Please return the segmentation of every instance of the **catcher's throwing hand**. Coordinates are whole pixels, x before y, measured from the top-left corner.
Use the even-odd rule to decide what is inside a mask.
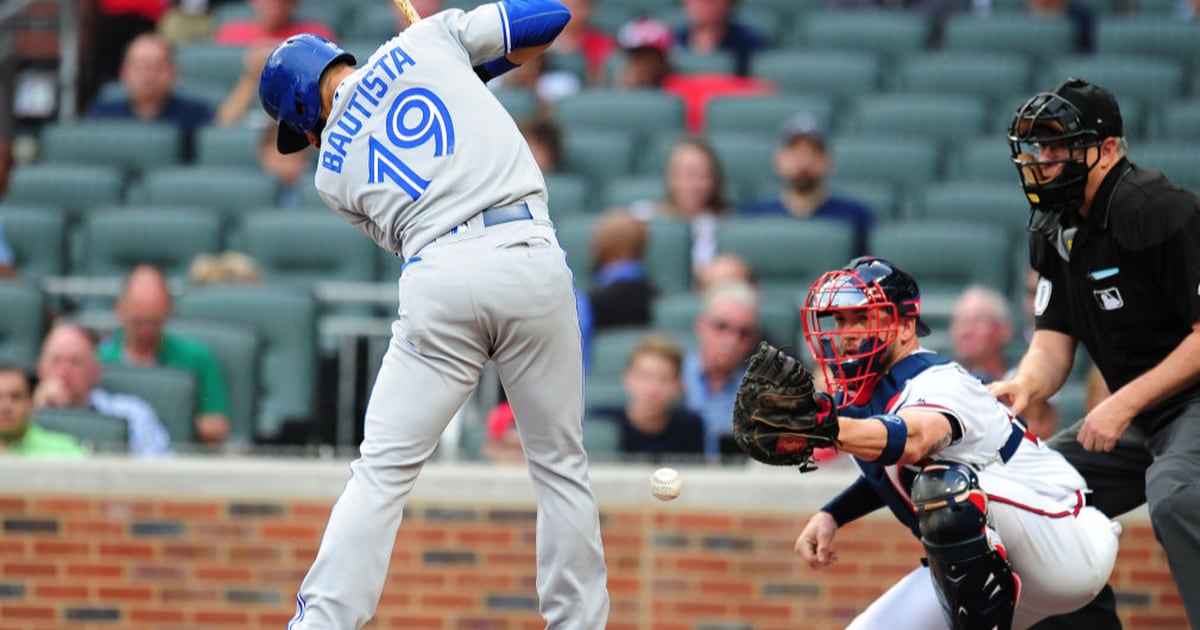
[[[809,521],[795,543],[795,550],[808,564],[812,569],[820,569],[835,564],[837,560],[837,555],[833,548],[833,540],[837,529],[837,525],[832,515],[827,512],[818,512]]]
[[[761,342],[750,358],[746,373],[738,387],[733,415],[733,429],[735,441],[744,452],[755,460],[772,465],[800,466],[802,472],[812,470],[812,455],[815,448],[837,447],[839,429],[836,410],[827,394],[815,392],[810,372],[797,360],[766,342]]]

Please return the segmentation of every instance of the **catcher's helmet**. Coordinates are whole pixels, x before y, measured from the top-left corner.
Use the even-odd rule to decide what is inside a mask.
[[[1123,136],[1123,123],[1118,104],[1112,94],[1103,88],[1077,78],[1070,78],[1051,91],[1036,94],[1018,109],[1009,128],[1008,137],[1013,161],[1016,166],[1031,209],[1029,230],[1052,234],[1065,212],[1077,210],[1083,203],[1088,174],[1099,159],[1089,164],[1086,159],[1086,149],[1100,145],[1105,138]],[[1055,147],[1055,154],[1050,156],[1047,147]]]
[[[807,345],[823,372],[832,393],[839,394],[839,406],[865,404],[883,373],[885,352],[898,335],[901,318],[914,318],[917,336],[928,336],[932,330],[920,317],[920,292],[916,280],[888,260],[865,256],[854,259],[841,269],[825,273],[812,285],[801,308],[802,322]]]
[[[318,35],[306,33],[289,37],[275,48],[267,59],[260,77],[259,88],[260,101],[269,116],[280,123],[277,139],[277,149],[284,154],[300,151],[309,145],[305,133],[319,130],[321,104],[320,79],[324,70],[336,62],[356,63],[354,56],[327,39]]]

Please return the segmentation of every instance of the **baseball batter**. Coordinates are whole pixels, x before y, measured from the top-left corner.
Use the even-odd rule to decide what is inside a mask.
[[[272,52],[260,79],[260,97],[268,113],[281,123],[278,149],[293,153],[311,144],[320,151],[315,186],[328,205],[386,249],[404,257],[399,316],[368,404],[360,457],[351,464],[351,477],[333,509],[315,561],[300,587],[292,628],[360,628],[372,617],[381,594],[407,495],[452,416],[476,386],[485,363],[494,361],[514,411],[537,497],[537,586],[542,614],[550,629],[597,630],[605,627],[609,605],[597,507],[588,478],[588,458],[582,446],[582,373],[581,344],[570,273],[549,217],[544,181],[513,120],[482,82],[542,53],[571,17],[557,0],[504,0],[465,12],[453,9],[430,16],[382,45],[362,64],[333,43],[311,34],[289,38]]]
[[[814,568],[823,568],[837,561],[833,543],[837,528],[884,505],[923,542],[927,560],[870,605],[849,627],[853,629],[958,629],[1027,628],[1041,618],[1083,607],[1105,585],[1115,561],[1119,526],[1085,502],[1086,482],[1062,457],[1028,433],[1022,423],[959,365],[919,347],[919,337],[931,332],[920,318],[920,294],[915,280],[887,260],[865,257],[819,278],[808,293],[802,312],[805,337],[835,394],[841,448],[854,456],[862,477],[814,515],[796,541],[796,551]]]

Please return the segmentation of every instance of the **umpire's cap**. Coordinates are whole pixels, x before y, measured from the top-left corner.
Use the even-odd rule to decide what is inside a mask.
[[[326,38],[310,33],[304,33],[287,38],[275,48],[267,59],[260,77],[259,88],[260,101],[268,115],[280,123],[276,148],[283,154],[298,152],[310,145],[305,134],[317,128],[321,111],[320,78],[325,69],[336,62],[356,63],[355,57]]]

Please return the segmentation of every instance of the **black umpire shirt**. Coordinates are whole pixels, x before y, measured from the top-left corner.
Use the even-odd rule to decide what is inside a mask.
[[[1076,224],[1060,228],[1056,239],[1037,232],[1030,235],[1031,264],[1041,275],[1035,301],[1036,327],[1068,334],[1084,344],[1112,392],[1159,364],[1192,330],[1192,324],[1200,314],[1200,204],[1194,194],[1175,185],[1158,172],[1140,168],[1123,158],[1109,173],[1098,190],[1086,220],[1073,213]],[[1183,399],[1200,396],[1199,384],[1140,414],[1133,422],[1148,433],[1160,428],[1157,412]]]

